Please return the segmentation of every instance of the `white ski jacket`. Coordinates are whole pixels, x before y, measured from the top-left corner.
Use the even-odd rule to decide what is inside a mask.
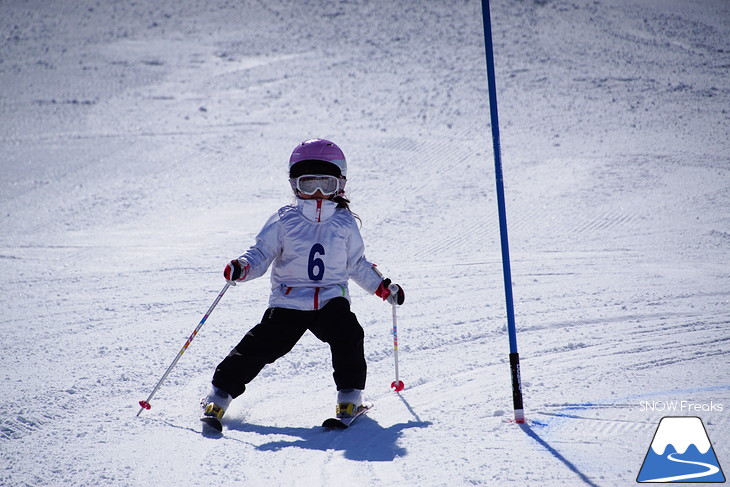
[[[296,204],[282,207],[266,223],[256,238],[256,243],[238,259],[242,266],[250,265],[244,282],[264,275],[271,264],[271,282],[272,290],[268,306],[302,310],[318,310],[334,297],[344,297],[350,300],[347,280],[351,279],[369,293],[374,293],[383,279],[381,273],[364,257],[364,244],[354,217],[347,209],[336,209],[336,203],[328,200],[310,200],[298,199]]]

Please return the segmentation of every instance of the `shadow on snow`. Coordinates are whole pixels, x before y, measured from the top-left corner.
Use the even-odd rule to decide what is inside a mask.
[[[599,487],[595,483],[574,464],[565,457],[557,450],[545,440],[541,437],[527,424],[519,424],[520,427],[526,435],[534,440],[543,447],[558,460],[564,464],[567,468],[573,472],[587,485],[591,487]]]
[[[238,431],[263,435],[279,435],[296,438],[290,440],[284,439],[261,444],[255,447],[261,451],[278,451],[291,447],[312,450],[326,451],[331,450],[342,451],[346,459],[358,461],[392,461],[407,454],[406,449],[398,446],[398,441],[404,430],[412,428],[422,428],[430,426],[431,422],[415,421],[410,421],[385,428],[368,416],[364,416],[351,428],[344,430],[326,430],[321,427],[307,428],[264,426],[232,421],[225,424],[230,431]]]

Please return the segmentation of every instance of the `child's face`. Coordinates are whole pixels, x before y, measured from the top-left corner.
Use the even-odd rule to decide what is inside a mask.
[[[327,199],[328,197],[323,194],[320,190],[318,190],[313,194],[309,195],[301,193],[298,195],[300,199],[310,200],[311,199]]]

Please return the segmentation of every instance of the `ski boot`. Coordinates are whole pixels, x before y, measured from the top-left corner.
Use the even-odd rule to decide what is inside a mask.
[[[221,420],[232,399],[230,395],[218,388],[213,386],[210,392],[206,397],[202,398],[200,404],[203,412],[200,419],[204,424],[220,433],[222,430]]]
[[[351,418],[356,415],[363,409],[362,390],[356,389],[343,389],[338,391],[338,395],[336,409],[336,418],[341,419],[346,419]]]
[[[372,403],[362,401],[362,391],[355,389],[343,389],[338,392],[338,398],[336,408],[336,417],[325,420],[322,425],[325,429],[329,430],[346,429],[359,417],[373,407]]]

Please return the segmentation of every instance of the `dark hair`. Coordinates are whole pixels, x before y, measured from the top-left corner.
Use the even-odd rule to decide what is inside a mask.
[[[351,210],[349,206],[350,200],[341,195],[337,195],[330,198],[330,199],[337,204],[336,209],[344,209],[350,212],[359,223],[362,227],[362,221],[358,215]]]

